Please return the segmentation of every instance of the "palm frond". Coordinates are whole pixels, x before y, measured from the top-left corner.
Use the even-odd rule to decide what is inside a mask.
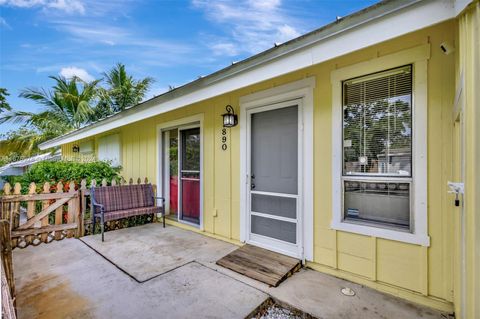
[[[54,94],[43,89],[31,88],[22,89],[19,95],[20,97],[32,100],[47,107],[53,107],[57,106],[57,103],[56,103]]]
[[[0,124],[3,124],[9,122],[16,124],[21,123],[26,123],[30,122],[35,113],[28,112],[24,111],[17,111],[13,110],[15,111],[11,111],[4,113],[3,112],[0,116]]]

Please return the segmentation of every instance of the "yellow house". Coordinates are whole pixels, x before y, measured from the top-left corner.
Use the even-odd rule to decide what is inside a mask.
[[[457,318],[480,318],[480,24],[480,5],[478,1],[437,0],[433,1],[404,0],[382,2],[207,76],[161,95],[113,116],[42,144],[43,149],[61,146],[65,159],[97,158],[121,165],[124,178],[148,177],[166,199],[167,223],[236,243],[248,243],[302,259],[308,267],[374,288],[421,304],[456,313]]]

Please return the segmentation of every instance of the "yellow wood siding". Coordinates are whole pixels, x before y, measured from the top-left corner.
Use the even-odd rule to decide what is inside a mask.
[[[455,55],[444,55],[439,48],[440,43],[447,41],[454,42],[456,21],[449,21],[321,64],[192,105],[116,129],[122,136],[122,173],[126,179],[146,176],[157,184],[157,140],[156,125],[200,113],[204,114],[203,140],[204,144],[204,200],[203,204],[204,231],[230,240],[239,241],[240,237],[240,130],[239,126],[228,130],[228,148],[225,152],[221,148],[222,115],[227,104],[232,104],[238,113],[239,97],[312,76],[316,77],[316,87],[314,93],[314,261],[308,264],[312,268],[320,270],[419,302],[448,311],[452,310],[453,268],[453,223],[451,199],[446,192],[447,181],[452,178],[452,123],[451,118],[455,89]],[[431,42],[431,57],[428,64],[428,233],[431,239],[431,247],[425,247],[334,230],[330,228],[332,216],[331,146],[332,136],[332,89],[330,81],[330,73],[336,69],[417,46]],[[72,144],[68,144],[61,148],[66,156]]]
[[[477,0],[470,4],[465,11],[461,13],[458,19],[458,31],[456,39],[457,46],[456,61],[456,76],[457,98],[452,120],[457,120],[453,136],[455,137],[454,162],[453,170],[455,181],[461,181],[465,183],[465,189],[464,206],[452,210],[452,214],[455,218],[454,264],[455,290],[455,311],[458,318],[480,318],[480,170],[479,166],[480,152],[480,2]]]

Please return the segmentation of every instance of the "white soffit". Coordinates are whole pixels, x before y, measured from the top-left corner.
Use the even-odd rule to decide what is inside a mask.
[[[334,23],[293,40],[276,48],[271,49],[228,68],[147,101],[139,105],[93,124],[41,144],[40,148],[45,149],[76,141],[132,123],[248,86],[329,60],[430,26],[455,17],[455,2],[450,0],[397,0],[378,4],[347,17],[338,23]]]

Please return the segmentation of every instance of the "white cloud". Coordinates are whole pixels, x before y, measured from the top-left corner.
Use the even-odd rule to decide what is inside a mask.
[[[248,3],[251,6],[258,9],[274,9],[280,6],[281,5],[281,1],[279,0],[261,0],[263,1],[255,0],[249,0]]]
[[[239,54],[237,46],[233,43],[228,43],[225,42],[221,43],[217,43],[210,46],[210,48],[213,52],[214,55],[219,56],[235,56]]]
[[[301,34],[294,28],[288,25],[284,25],[278,27],[277,39],[279,39],[279,42],[284,42],[289,40],[300,36]]]
[[[142,61],[143,64],[162,66],[171,66],[175,64],[183,64],[192,62],[192,53],[195,49],[193,45],[173,40],[165,40],[145,34],[141,29],[133,28],[123,25],[113,25],[88,18],[78,19],[74,20],[60,19],[52,19],[49,21],[59,32],[69,33],[69,39],[77,42],[81,45],[90,45],[94,48],[89,50],[89,54],[99,57],[103,57],[109,55],[119,56],[120,61],[127,56],[136,56],[138,61]],[[110,47],[115,46],[114,50],[97,45],[102,44]]]
[[[0,0],[0,5],[7,5],[16,7],[27,8],[31,8],[31,7],[44,4],[45,0]]]
[[[47,6],[49,8],[55,9],[68,13],[77,13],[84,14],[85,12],[85,8],[82,2],[81,2],[77,0],[56,0],[48,3]]]
[[[269,48],[276,43],[287,41],[300,35],[301,32],[294,26],[297,22],[281,6],[282,4],[280,0],[266,0],[262,1],[254,0],[227,0],[223,1],[207,0],[192,0],[193,6],[204,11],[208,19],[218,24],[221,24],[224,29],[229,30],[228,36],[234,41],[228,45],[224,45],[221,41],[213,42],[209,47],[214,53],[223,51],[227,55],[234,55],[243,52],[254,54]]]
[[[123,39],[130,37],[130,31],[120,27],[99,24],[99,23],[94,24],[89,21],[83,21],[75,20],[77,21],[65,20],[55,20],[50,22],[55,24],[58,30],[64,32],[71,34],[74,38],[90,43],[101,43],[109,45],[114,45],[123,42]]]
[[[79,0],[0,0],[0,5],[5,5],[14,7],[25,8],[31,8],[36,7],[41,8],[47,12],[51,10],[51,9],[60,11],[65,13],[72,14],[85,14],[85,7],[83,3]]]
[[[92,76],[84,69],[72,66],[73,67],[66,67],[62,68],[59,74],[64,77],[68,79],[70,79],[75,76],[87,82],[93,81],[94,77]]]
[[[0,0],[0,4],[25,8],[34,8],[39,9],[39,18],[47,25],[64,34],[62,41],[72,44],[67,46],[59,47],[55,44],[48,48],[33,48],[43,56],[50,52],[54,55],[62,55],[61,61],[56,64],[57,68],[51,71],[52,63],[48,62],[46,67],[43,63],[36,66],[38,72],[54,72],[66,65],[73,65],[85,67],[85,59],[94,60],[103,64],[108,60],[123,61],[133,56],[143,66],[166,66],[170,67],[174,65],[207,62],[213,55],[205,57],[194,53],[202,50],[190,42],[183,42],[174,38],[163,39],[155,35],[155,30],[148,29],[140,26],[128,16],[129,12],[138,5],[138,0],[112,0],[108,1],[92,0]],[[81,59],[78,54],[80,47],[87,50],[82,52]],[[75,10],[86,14],[78,14],[72,19]],[[89,65],[88,70],[93,70]]]
[[[0,27],[5,27],[3,28],[11,29],[11,27],[3,17],[0,17]]]
[[[108,40],[104,40],[103,43],[108,45],[113,46],[116,44],[114,41]]]
[[[144,36],[136,30],[123,26],[117,26],[100,23],[92,23],[91,19],[73,21],[61,19],[50,21],[59,31],[69,33],[73,39],[82,41],[82,43],[97,44],[99,43],[111,46],[133,46],[139,48],[161,50],[167,51],[173,54],[187,53],[191,51],[191,46],[186,44],[179,43],[172,41],[166,41],[156,38]]]

